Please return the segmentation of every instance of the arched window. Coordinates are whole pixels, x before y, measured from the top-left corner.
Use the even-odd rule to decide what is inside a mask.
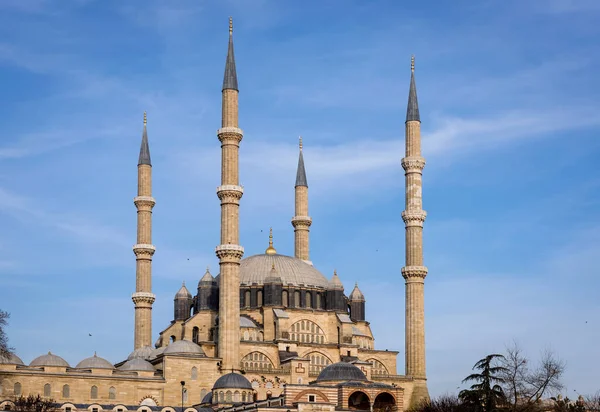
[[[233,401],[237,403],[240,402],[240,392],[238,391],[236,391],[234,392]]]
[[[193,366],[191,370],[191,380],[197,380],[198,376],[198,372],[197,367]]]
[[[273,387],[273,383],[271,381],[267,381],[266,385],[265,383],[265,388],[268,389],[272,389]]]
[[[170,342],[172,343],[176,341],[176,337],[173,335],[171,335],[170,338]]]
[[[44,385],[44,397],[50,397],[51,395],[51,385],[48,383]]]
[[[241,361],[241,367],[248,371],[248,370],[265,371],[269,371],[273,369],[273,364],[269,358],[264,354],[260,352],[255,351],[248,354],[243,357]]]
[[[244,294],[244,306],[246,307],[250,307],[251,301],[251,294],[249,290],[246,290]]]
[[[242,392],[242,402],[245,403],[246,401],[246,392]]]
[[[69,385],[65,384],[62,389],[62,397],[65,398],[70,398],[70,389]]]
[[[90,396],[91,399],[97,399],[98,397],[98,387],[94,385],[94,386],[91,387]]]
[[[372,363],[372,365],[371,374],[375,376],[386,376],[390,374],[385,366],[385,365],[376,359],[369,359],[368,361]]]
[[[20,396],[22,392],[22,387],[21,383],[17,382],[14,385],[14,392],[15,396]]]
[[[199,341],[199,329],[198,327],[194,327],[192,333],[192,340],[194,343],[198,343]]]
[[[315,376],[319,374],[323,368],[332,363],[331,359],[325,355],[319,352],[312,352],[303,356],[310,359],[309,368],[309,375]]]
[[[257,306],[260,307],[263,305],[263,294],[262,290],[258,290],[257,293]]]
[[[285,307],[289,306],[288,305],[288,291],[284,290],[283,292],[282,290],[282,305]]]
[[[243,340],[248,341],[250,337],[249,333],[246,329],[246,331],[244,331],[243,336]]]
[[[111,386],[109,389],[109,399],[113,400],[116,399],[116,388]]]
[[[205,397],[208,392],[206,388],[205,390],[204,387],[201,391],[200,396],[201,394],[200,398],[202,402],[203,401]]]
[[[226,402],[230,403],[231,401],[232,403],[232,395],[231,391],[227,391],[226,394]]]
[[[299,291],[295,291],[294,294],[294,306],[296,307],[300,307],[301,305],[300,297],[300,293]]]
[[[312,295],[310,292],[306,292],[305,297],[305,306],[308,308],[312,308]]]
[[[307,320],[303,320],[297,322],[291,326],[290,339],[294,341],[305,343],[318,343],[320,344],[325,343],[325,335],[322,329],[315,323],[311,321]]]

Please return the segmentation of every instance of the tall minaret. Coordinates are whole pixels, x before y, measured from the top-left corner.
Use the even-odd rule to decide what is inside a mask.
[[[222,126],[217,132],[222,148],[222,160],[221,185],[217,189],[217,194],[221,202],[221,240],[220,245],[216,247],[216,254],[219,259],[220,269],[219,304],[218,355],[222,360],[221,368],[226,371],[239,370],[239,318],[240,314],[239,293],[240,261],[243,255],[244,249],[239,244],[239,203],[243,193],[243,189],[239,184],[239,145],[243,136],[243,132],[238,126],[238,90],[232,34],[232,18],[229,22],[229,43],[222,92]]]
[[[425,165],[425,160],[421,155],[420,120],[414,74],[414,55],[411,59],[411,77],[405,126],[406,144],[405,156],[402,160],[402,166],[405,171],[405,209],[402,214],[406,230],[406,265],[402,269],[402,274],[406,281],[405,347],[406,375],[415,378],[415,385],[411,399],[411,405],[428,396],[426,380],[424,309],[424,280],[427,274],[427,269],[423,264],[423,247],[422,234],[426,213],[422,208],[422,172]]]
[[[299,141],[299,155],[297,173],[295,187],[295,215],[291,221],[294,228],[295,236],[295,257],[309,262],[309,229],[312,223],[312,219],[308,215],[308,187],[303,157],[303,150],[302,139],[300,136]]]
[[[134,199],[134,203],[137,209],[137,243],[132,247],[136,257],[136,292],[131,296],[135,306],[135,317],[134,350],[142,347],[151,346],[152,332],[152,305],[155,300],[155,296],[152,292],[151,276],[152,258],[156,248],[152,244],[152,210],[155,204],[155,200],[152,196],[152,168],[147,133],[147,121],[146,114],[144,111],[143,133],[138,164],[138,195]]]

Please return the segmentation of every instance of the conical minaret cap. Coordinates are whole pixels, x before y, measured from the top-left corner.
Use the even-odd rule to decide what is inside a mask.
[[[138,165],[147,165],[151,166],[151,162],[149,146],[147,134],[147,116],[145,111],[144,113],[143,128],[143,132],[141,145],[140,150]]]
[[[199,287],[202,285],[211,285],[215,280],[211,274],[208,267],[207,267],[206,271],[202,278],[200,280],[198,285]]]
[[[338,271],[334,270],[334,273],[330,281],[329,282],[329,289],[334,289],[343,290],[344,288],[343,284],[342,283],[337,274],[337,272]]]
[[[183,282],[182,286],[176,294],[175,297],[175,299],[191,299],[192,297],[191,293],[189,291],[185,285],[185,282]]]
[[[272,266],[268,275],[265,279],[265,284],[282,284],[282,280],[277,271],[275,267],[275,263],[273,262],[272,261]]]
[[[299,138],[299,155],[296,180],[295,187],[301,186],[308,187],[306,175],[304,162],[303,155],[303,151],[302,137]]]
[[[230,16],[229,21],[229,38],[228,51],[226,61],[225,74],[224,72],[223,90],[230,89],[238,91],[238,86],[234,53],[233,39],[232,35],[233,27],[232,19]]]
[[[419,112],[417,94],[414,73],[414,55],[411,58],[411,76],[408,101],[406,121],[420,121],[420,117]]]

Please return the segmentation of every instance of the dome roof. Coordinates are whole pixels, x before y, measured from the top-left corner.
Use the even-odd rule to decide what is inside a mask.
[[[119,367],[118,369],[122,371],[156,371],[153,365],[147,361],[143,359],[139,358],[135,358],[130,360],[129,360]]]
[[[338,289],[343,290],[344,288],[342,283],[338,276],[336,271],[334,269],[334,273],[333,276],[329,282],[328,283],[328,288],[331,289]]]
[[[231,372],[220,377],[214,384],[212,389],[246,389],[253,390],[252,386],[248,380],[242,375],[237,373]]]
[[[356,283],[354,288],[351,293],[349,297],[350,300],[359,301],[364,301],[365,299],[363,294],[358,287],[357,283]]]
[[[186,282],[183,282],[182,286],[176,294],[175,297],[175,299],[190,299],[193,297],[192,296],[188,289],[186,288],[185,283]]]
[[[200,346],[193,342],[188,340],[180,340],[169,344],[164,350],[163,353],[164,355],[171,354],[169,355],[181,354],[202,356],[206,356],[203,350]]]
[[[29,366],[53,366],[66,367],[70,367],[67,361],[65,361],[62,357],[55,355],[48,351],[48,354],[39,356],[32,361]]]
[[[300,285],[313,286],[327,289],[329,282],[317,269],[301,260],[293,257],[277,254],[259,254],[241,260],[240,269],[240,284],[250,285],[256,283],[260,285],[265,283],[266,278],[270,275],[273,264],[283,284],[284,285]]]
[[[317,382],[330,381],[366,381],[367,379],[364,373],[356,366],[352,364],[345,362],[340,362],[329,365],[322,370],[317,378]]]
[[[127,360],[131,360],[136,358],[140,358],[145,360],[150,359],[151,356],[154,350],[151,346],[144,346],[146,347],[142,347],[135,350],[128,356]]]
[[[205,273],[198,283],[198,287],[199,287],[203,285],[210,285],[214,283],[216,281],[215,280],[209,271],[209,270],[208,266],[207,269]]]
[[[212,403],[212,392],[208,392],[204,397],[201,402],[202,403]]]
[[[24,367],[24,362],[22,361],[20,357],[13,353],[12,353],[5,357],[0,355],[0,364],[8,364],[23,365]]]
[[[150,355],[149,359],[154,359],[158,357],[160,355],[166,350],[167,346],[163,346],[155,349],[154,349]]]
[[[82,368],[89,369],[93,368],[98,369],[114,369],[114,366],[110,362],[103,358],[99,357],[94,352],[94,356],[81,360],[76,366],[76,368]]]

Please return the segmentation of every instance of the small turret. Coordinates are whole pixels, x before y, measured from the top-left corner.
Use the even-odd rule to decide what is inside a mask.
[[[182,286],[175,296],[174,301],[174,321],[180,321],[188,319],[190,316],[190,312],[192,305],[192,295],[186,287],[184,281]]]
[[[218,287],[216,279],[212,276],[208,267],[207,268],[205,273],[198,283],[197,293],[194,304],[194,313],[204,310],[218,310]]]
[[[264,284],[264,306],[282,306],[282,300],[281,302],[283,282],[281,278],[275,267],[275,263],[273,261],[271,269],[268,275],[265,279]]]
[[[347,312],[346,299],[344,295],[344,287],[335,270],[334,269],[334,273],[329,283],[327,293],[327,310],[333,310],[337,312]]]
[[[365,299],[363,294],[358,287],[357,282],[354,288],[349,297],[350,316],[353,321],[365,321]]]

